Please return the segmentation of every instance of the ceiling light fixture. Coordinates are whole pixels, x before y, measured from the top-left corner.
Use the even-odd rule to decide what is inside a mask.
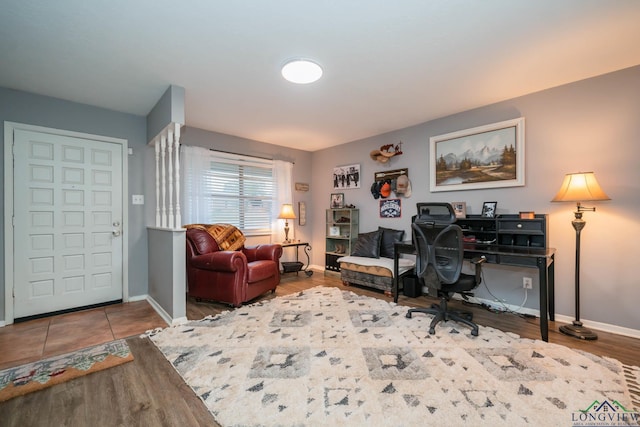
[[[296,59],[287,62],[282,68],[281,73],[285,79],[291,82],[299,84],[307,84],[312,83],[320,79],[323,73],[322,68],[316,62],[306,59]]]

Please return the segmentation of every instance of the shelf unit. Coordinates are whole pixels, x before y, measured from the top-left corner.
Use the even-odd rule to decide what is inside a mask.
[[[476,241],[472,243],[479,243],[496,244],[497,240],[496,232],[497,228],[496,219],[492,218],[481,217],[480,215],[467,215],[467,217],[457,219],[456,224],[461,227],[465,238],[471,238],[475,237]]]
[[[337,259],[343,256],[350,255],[353,247],[358,237],[359,209],[340,208],[335,209],[326,209],[326,227],[325,234],[326,238],[325,255],[325,271],[339,272],[340,268]]]
[[[533,219],[521,219],[518,214],[504,214],[494,218],[489,218],[478,215],[469,215],[465,218],[460,218],[456,222],[462,229],[465,237],[468,238],[475,236],[476,241],[469,243],[484,244],[496,244],[506,246],[523,247],[548,248],[548,216],[545,214],[536,214]]]

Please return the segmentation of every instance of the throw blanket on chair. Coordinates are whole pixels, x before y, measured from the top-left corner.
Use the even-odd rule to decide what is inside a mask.
[[[183,227],[187,229],[194,228],[203,230],[209,233],[216,242],[220,250],[226,251],[224,250],[234,251],[242,248],[246,239],[242,232],[235,226],[228,224],[190,224]]]

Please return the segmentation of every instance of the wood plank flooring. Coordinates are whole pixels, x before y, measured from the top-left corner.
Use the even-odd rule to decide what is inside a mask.
[[[0,403],[0,425],[9,427],[56,426],[218,426],[204,404],[182,380],[168,362],[148,339],[141,339],[136,336],[127,339],[135,358],[133,362],[95,373],[43,390]],[[558,322],[550,322],[550,342],[584,350],[598,355],[613,357],[627,364],[640,366],[640,340],[599,331],[597,341],[582,341],[568,337],[558,332]],[[275,294],[267,294],[262,299],[268,299],[301,291],[316,286],[331,286],[382,299],[392,300],[379,292],[354,286],[344,287],[339,279],[316,272],[313,276],[287,274],[283,276],[282,281]],[[513,332],[525,338],[540,339],[539,320],[527,319],[510,314],[496,314],[480,308],[466,306],[463,308],[474,312],[474,319],[477,323]],[[187,317],[193,320],[232,309],[224,304],[187,301]],[[429,306],[435,300],[424,297],[410,298],[400,295],[399,304],[410,306]],[[453,302],[454,307],[460,303]]]
[[[0,403],[0,425],[7,427],[66,426],[71,427],[102,426],[218,426],[205,406],[148,338],[131,337],[127,342],[134,356],[134,361],[72,380],[61,384]]]

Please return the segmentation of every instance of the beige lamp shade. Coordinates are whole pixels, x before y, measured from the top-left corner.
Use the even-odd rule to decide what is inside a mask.
[[[281,219],[295,219],[296,217],[292,204],[283,204],[279,215],[278,218]]]
[[[576,202],[587,201],[610,200],[610,198],[602,189],[598,183],[593,172],[581,172],[566,174],[560,189],[552,200],[552,202]]]

